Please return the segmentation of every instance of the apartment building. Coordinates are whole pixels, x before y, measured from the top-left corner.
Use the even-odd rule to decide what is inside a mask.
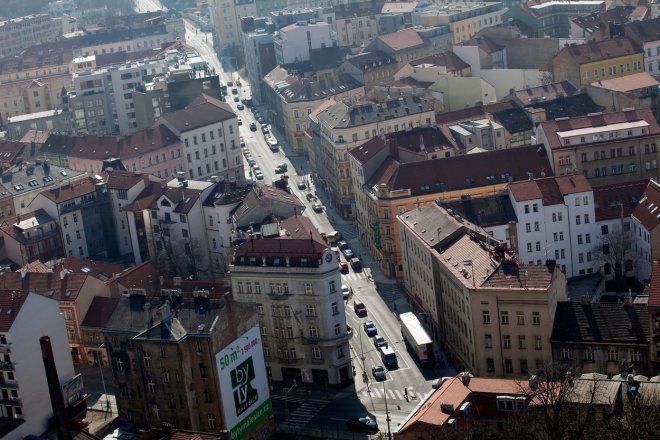
[[[18,55],[30,46],[54,40],[61,34],[63,30],[61,18],[54,18],[47,14],[34,14],[0,21],[0,58],[10,58]]]
[[[651,277],[648,290],[649,296],[647,304],[649,319],[649,346],[650,374],[657,375],[660,371],[660,341],[658,338],[660,334],[660,292],[659,288],[660,284],[660,262],[652,262]]]
[[[529,2],[518,4],[511,4],[507,13],[503,17],[504,20],[512,19],[520,21],[529,28],[530,38],[543,38],[547,37],[562,38],[566,38],[570,36],[571,26],[571,20],[590,13],[601,11],[604,7],[604,1],[600,0],[587,0],[562,2],[550,0],[535,0]]]
[[[378,21],[384,2],[383,0],[368,0],[370,1],[356,2],[336,5],[333,9],[335,17],[335,29],[337,33],[337,39],[338,45],[343,46],[359,47],[367,44],[377,37],[379,33]]]
[[[558,302],[551,338],[552,342],[553,359],[564,368],[587,373],[597,373],[611,375],[628,374],[628,368],[633,368],[637,374],[651,375],[649,359],[649,330],[650,326],[648,308],[646,304],[633,304],[631,296],[626,297],[623,304],[615,303],[591,303],[588,294],[579,302]]]
[[[649,109],[653,111],[656,120],[660,119],[660,83],[651,74],[644,72],[640,72],[613,79],[593,82],[585,87],[590,98],[596,103],[611,111],[621,111],[628,108]]]
[[[296,153],[303,154],[307,153],[306,142],[308,138],[306,134],[309,122],[309,114],[327,100],[332,100],[346,102],[354,104],[361,100],[365,94],[364,86],[349,75],[339,74],[320,75],[315,79],[301,76],[280,66],[278,66],[266,75],[263,80],[264,86],[265,103],[269,106],[273,116],[272,123],[285,137]]]
[[[150,182],[132,202],[122,208],[128,213],[128,226],[130,233],[134,259],[137,264],[150,259],[158,264],[165,274],[172,276],[194,276],[199,279],[207,279],[212,276],[212,270],[208,246],[209,241],[206,233],[205,218],[202,204],[213,191],[216,184],[212,182],[185,180],[181,172],[179,177],[168,182]]]
[[[239,140],[239,128],[236,115],[228,104],[204,94],[202,94],[187,107],[180,110],[164,114],[158,122],[166,126],[183,141],[184,147],[186,169],[184,169],[190,179],[206,178],[213,175],[243,180],[245,176]]]
[[[572,44],[561,49],[552,60],[552,68],[554,80],[559,81],[568,80],[579,89],[593,82],[620,77],[630,74],[644,71],[644,53],[641,47],[631,39],[627,37],[617,37],[601,41],[590,41],[583,44]]]
[[[273,433],[272,410],[255,305],[237,302],[229,298],[223,284],[161,277],[152,264],[148,262],[128,269],[117,277],[116,285],[119,291],[124,292],[106,321],[103,330],[103,339],[113,370],[112,382],[115,392],[120,420],[133,423],[144,428],[174,428],[220,434],[229,431],[238,439],[237,429],[241,434],[266,438]],[[230,373],[239,364],[250,370],[255,401],[241,412],[232,395],[233,388]],[[224,355],[240,344],[245,346],[246,340],[253,346],[250,352],[233,359],[228,369]]]
[[[252,98],[256,103],[260,104],[264,102],[264,96],[263,77],[277,66],[275,55],[273,42],[274,26],[270,26],[265,19],[256,19],[249,17],[242,19],[241,24],[242,30],[241,34],[243,50],[245,59],[245,69],[247,72]]]
[[[447,4],[433,4],[423,8],[419,8],[412,13],[413,20],[413,24],[427,27],[434,26],[448,26],[453,35],[453,43],[459,43],[470,39],[481,30],[488,27],[500,25],[502,22],[502,17],[506,10],[503,3],[497,2],[484,3],[478,2],[454,2]]]
[[[389,99],[382,103],[366,101],[353,104],[338,102],[311,114],[313,136],[312,145],[314,161],[311,165],[319,180],[326,188],[334,205],[338,207],[343,217],[354,217],[356,213],[348,151],[353,147],[374,137],[411,128],[430,126],[434,118],[434,109],[432,104],[418,97],[413,96],[396,99]]]
[[[376,51],[370,52],[366,52],[353,56],[347,56],[346,60],[342,62],[338,69],[338,71],[349,75],[369,89],[393,77],[398,70],[398,64],[395,58],[381,51]]]
[[[112,159],[120,159],[124,167],[128,170],[134,172],[151,174],[160,178],[166,178],[171,177],[184,170],[186,157],[182,155],[183,151],[183,145],[179,137],[163,124],[159,123],[150,128],[140,130],[119,138],[111,135],[94,136],[89,134],[80,136],[68,135],[54,133],[49,135],[46,141],[39,151],[39,157],[45,161],[81,172],[96,173],[102,173],[104,166],[104,161]]]
[[[142,26],[123,28],[119,28],[93,33],[88,33],[82,36],[79,41],[80,45],[74,53],[77,56],[86,56],[122,52],[134,52],[147,49],[154,50],[160,49],[163,44],[170,42],[176,41],[178,37],[181,41],[185,41],[185,33],[182,25],[183,19],[181,18],[169,23],[154,24],[147,26]]]
[[[0,417],[3,422],[0,431],[0,438],[20,438],[48,431],[53,413],[51,402],[48,398],[48,386],[44,369],[44,363],[39,339],[48,336],[59,383],[64,385],[74,378],[75,374],[69,350],[63,316],[58,309],[57,301],[20,288],[16,290],[0,290],[0,307],[8,317],[3,317],[0,327],[0,348],[4,354],[0,369],[4,392],[0,409]]]
[[[408,293],[414,307],[430,314],[440,325],[441,342],[452,362],[462,371],[470,371],[479,376],[526,377],[532,372],[553,362],[550,342],[551,324],[554,320],[558,301],[567,300],[566,279],[562,271],[550,260],[547,265],[527,265],[519,263],[504,245],[479,228],[465,221],[447,218],[447,213],[440,213],[441,208],[432,208],[430,204],[426,209],[414,209],[397,216],[401,234],[400,241],[407,269],[418,285],[427,285],[428,289],[411,288]],[[425,310],[423,306],[427,304],[420,296],[421,290],[426,290],[437,298],[436,309]],[[411,253],[426,261],[419,269],[413,266],[420,261],[405,260]]]
[[[387,56],[396,60],[398,68],[403,67],[406,63],[435,53],[447,48],[451,42],[451,33],[447,26],[436,26],[438,27],[418,28],[408,28],[393,33],[380,35],[369,44],[364,50],[368,52],[373,52],[380,51],[386,54]]]
[[[516,242],[514,249],[519,260],[529,264],[544,264],[549,260],[555,261],[568,278],[583,274],[598,272],[601,262],[596,261],[595,249],[599,241],[599,233],[596,221],[594,195],[589,181],[581,174],[540,178],[532,180],[511,183],[508,189],[510,198],[518,220]]]
[[[655,179],[651,179],[637,205],[631,215],[632,225],[632,234],[635,243],[631,243],[632,239],[626,237],[627,244],[634,245],[634,251],[627,255],[633,264],[632,270],[636,268],[638,280],[648,280],[652,276],[655,264],[660,258],[660,220],[656,211],[660,203],[660,185]]]
[[[409,62],[394,75],[394,79],[400,79],[404,77],[411,77],[418,81],[425,82],[436,82],[440,76],[445,75],[464,77],[472,76],[470,65],[465,62],[452,51],[448,50]]]
[[[280,65],[309,61],[311,56],[310,54],[311,50],[333,47],[337,45],[337,36],[332,24],[315,19],[311,19],[308,21],[301,21],[284,27],[274,34],[273,40],[276,62]]]
[[[275,223],[263,223],[258,228],[258,235],[236,244],[232,263],[230,267],[232,292],[235,300],[256,303],[262,332],[264,353],[269,378],[275,381],[297,381],[303,383],[338,385],[352,381],[351,355],[348,342],[352,334],[347,328],[341,289],[341,280],[336,256],[307,217],[296,215]]]
[[[70,73],[69,64],[73,58],[73,48],[78,42],[78,38],[67,38],[33,45],[22,51],[20,55],[16,55],[8,59],[0,60],[0,79],[3,83],[28,79],[42,78],[48,76]]]
[[[368,148],[359,147],[351,150],[349,155],[359,237],[386,275],[393,278],[403,278],[403,269],[397,216],[402,213],[438,200],[446,201],[459,200],[465,196],[477,197],[496,194],[507,187],[509,181],[526,180],[550,171],[550,165],[545,154],[536,147],[523,147],[507,150],[497,150],[480,154],[461,155],[453,157],[408,161],[397,157],[383,142],[380,146],[371,142]]]
[[[5,250],[7,258],[20,266],[36,260],[47,261],[64,255],[59,226],[45,211],[39,210],[32,213],[26,213],[16,218],[14,222],[4,223],[0,228],[4,241]]]
[[[552,171],[557,175],[565,175],[579,171],[590,180],[591,186],[598,186],[625,181],[657,177],[658,159],[657,145],[660,138],[660,129],[650,109],[625,109],[625,111],[609,113],[596,113],[580,117],[565,118],[543,121],[538,125],[533,143],[543,146],[552,164]]]

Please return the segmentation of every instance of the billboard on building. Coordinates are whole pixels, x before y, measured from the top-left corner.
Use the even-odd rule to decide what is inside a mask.
[[[272,409],[262,344],[262,339],[259,326],[256,325],[216,354],[216,364],[219,377],[220,392],[222,397],[226,424],[234,440],[240,440],[247,436],[252,430],[270,416]]]

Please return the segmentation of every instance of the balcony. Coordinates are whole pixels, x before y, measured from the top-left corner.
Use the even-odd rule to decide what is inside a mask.
[[[301,358],[291,358],[279,357],[279,356],[275,358],[275,362],[280,363],[278,364],[289,365],[296,364],[303,361],[305,359]]]
[[[6,354],[11,353],[11,348],[9,344],[4,344],[6,345],[0,345],[0,354]]]
[[[17,381],[13,380],[7,380],[0,377],[0,387],[2,388],[13,389],[17,389],[18,385]]]
[[[12,362],[2,361],[4,362],[0,362],[0,371],[14,371],[14,363]]]
[[[29,244],[44,240],[59,235],[59,230],[52,230],[54,231],[43,232],[45,233],[33,234],[28,237],[24,235],[25,239],[25,242]]]
[[[267,294],[271,299],[278,300],[284,300],[288,299],[291,295],[291,293],[287,292],[268,292]]]
[[[22,405],[21,400],[20,398],[16,397],[0,397],[0,404],[5,405],[20,406]]]

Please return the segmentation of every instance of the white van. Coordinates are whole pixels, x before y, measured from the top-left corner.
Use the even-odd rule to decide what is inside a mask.
[[[329,243],[334,243],[339,240],[340,240],[342,236],[340,232],[335,230],[327,234],[327,236],[326,236]]]

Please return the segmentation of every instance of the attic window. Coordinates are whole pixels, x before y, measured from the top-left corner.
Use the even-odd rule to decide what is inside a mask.
[[[161,202],[161,206],[165,206],[170,207],[171,205],[170,203],[167,199],[163,199]]]

